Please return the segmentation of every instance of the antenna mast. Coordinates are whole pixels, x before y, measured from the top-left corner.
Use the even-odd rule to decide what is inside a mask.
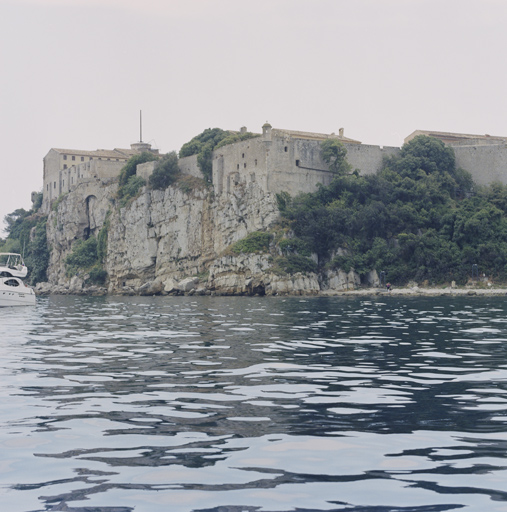
[[[140,142],[142,142],[142,110],[140,110]]]

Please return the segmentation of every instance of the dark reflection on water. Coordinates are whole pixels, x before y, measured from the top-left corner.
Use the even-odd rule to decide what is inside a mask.
[[[36,308],[0,308],[0,478],[0,503],[6,512],[60,510],[79,512],[174,511],[301,511],[422,512],[451,510],[507,511],[507,298],[401,298],[385,297],[366,299],[338,298],[90,298],[64,297],[40,298]]]

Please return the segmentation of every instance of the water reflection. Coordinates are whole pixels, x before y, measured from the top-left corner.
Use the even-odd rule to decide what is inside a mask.
[[[506,510],[507,423],[507,301],[502,298],[394,298],[373,299],[327,298],[227,298],[223,297],[119,298],[52,297],[40,299],[37,308],[0,309],[1,397],[0,464],[1,502],[8,511],[66,510],[123,512],[128,510],[219,511],[261,510],[266,511],[315,510],[379,511]]]

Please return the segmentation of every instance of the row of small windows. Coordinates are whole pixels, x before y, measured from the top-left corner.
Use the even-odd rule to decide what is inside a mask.
[[[75,156],[71,156],[72,161],[76,161],[76,157]],[[86,157],[81,156],[80,159],[81,162],[84,162],[84,158]],[[63,155],[63,160],[67,160],[67,156],[69,155]],[[89,157],[89,159],[90,161],[94,159],[93,157]],[[102,160],[102,158],[98,156],[98,160]],[[119,161],[120,161],[119,157],[114,160]],[[112,158],[107,158],[108,161],[112,160],[110,159]]]

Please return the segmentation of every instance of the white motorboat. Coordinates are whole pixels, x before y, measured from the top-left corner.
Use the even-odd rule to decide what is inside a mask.
[[[22,280],[27,275],[28,270],[24,263],[22,256],[16,253],[0,253],[0,307],[9,306],[36,305],[35,291],[30,287],[26,286]]]

